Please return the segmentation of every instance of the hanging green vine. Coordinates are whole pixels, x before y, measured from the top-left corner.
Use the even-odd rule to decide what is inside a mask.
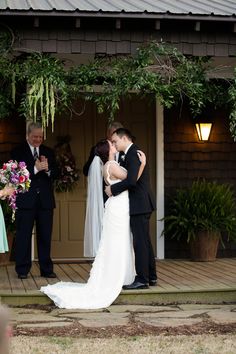
[[[235,73],[234,78],[231,85],[229,89],[229,101],[231,109],[230,116],[229,115],[230,123],[229,127],[230,129],[231,134],[233,137],[235,142],[236,140],[236,67],[235,69]]]
[[[0,79],[4,84],[4,89],[0,90],[0,116],[6,116],[14,104],[25,117],[35,120],[41,120],[45,129],[51,123],[53,129],[55,114],[64,108],[71,109],[71,102],[79,97],[95,102],[99,113],[105,112],[111,121],[119,109],[120,100],[128,97],[133,93],[142,96],[154,96],[158,98],[161,104],[168,108],[179,102],[187,101],[193,117],[199,116],[208,105],[217,106],[224,104],[230,104],[231,109],[230,120],[230,129],[232,136],[236,138],[236,79],[230,81],[208,79],[208,72],[214,70],[211,61],[206,57],[186,57],[175,48],[164,43],[150,42],[137,50],[137,54],[133,57],[129,56],[96,59],[88,64],[77,65],[66,71],[63,62],[49,55],[37,54],[31,54],[20,60],[15,60],[13,54],[10,58],[5,57],[0,59]],[[21,97],[21,103],[19,108],[15,102],[16,92]],[[19,84],[24,86],[25,91],[22,95],[22,89],[18,91]],[[12,92],[12,99],[9,93]]]
[[[19,64],[16,73],[16,81],[24,81],[26,85],[26,93],[22,100],[20,109],[26,117],[35,121],[40,119],[44,128],[48,127],[50,121],[53,130],[56,109],[62,106],[66,106],[68,101],[68,86],[65,80],[66,75],[62,62],[52,57],[39,54],[32,54],[23,63]]]
[[[198,116],[209,103],[219,104],[219,96],[222,90],[218,81],[208,80],[207,75],[208,70],[212,70],[209,58],[188,58],[181,53],[177,49],[162,43],[152,42],[138,50],[136,57],[124,57],[108,59],[98,59],[92,64],[80,66],[71,70],[70,76],[74,85],[80,90],[84,90],[86,99],[90,99],[96,102],[99,113],[107,112],[111,120],[119,108],[120,98],[129,96],[131,92],[142,95],[155,95],[164,106],[169,108],[181,100],[187,99],[193,116]],[[93,90],[93,86],[99,83],[101,87],[101,92],[97,93]],[[86,72],[87,78],[83,77]]]
[[[6,55],[2,54],[0,57],[0,118],[4,118],[9,116],[10,113],[13,108],[14,101],[12,99],[12,89],[11,85],[12,73],[12,66],[11,62],[7,57]]]

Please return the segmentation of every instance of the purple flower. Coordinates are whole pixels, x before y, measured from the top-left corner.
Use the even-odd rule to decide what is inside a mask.
[[[26,166],[25,162],[22,161],[21,163],[20,161],[18,165],[20,169],[22,169],[26,168]]]
[[[17,193],[22,193],[28,191],[30,185],[29,172],[26,168],[26,166],[25,162],[19,162],[11,160],[6,163],[4,163],[2,168],[0,170],[0,182],[6,185],[11,185],[15,189],[12,195],[7,197],[9,205],[12,209],[12,218],[14,221],[16,206],[16,197]]]

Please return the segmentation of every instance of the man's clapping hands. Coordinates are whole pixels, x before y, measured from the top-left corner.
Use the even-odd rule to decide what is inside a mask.
[[[35,167],[36,167],[38,171],[42,171],[43,170],[48,171],[48,160],[45,156],[41,155],[39,160],[38,158],[35,162]]]

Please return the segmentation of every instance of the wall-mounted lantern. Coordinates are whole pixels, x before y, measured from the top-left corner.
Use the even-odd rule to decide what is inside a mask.
[[[212,123],[207,123],[203,122],[205,123],[195,123],[195,126],[197,131],[198,137],[200,141],[208,141],[211,131],[212,127]]]

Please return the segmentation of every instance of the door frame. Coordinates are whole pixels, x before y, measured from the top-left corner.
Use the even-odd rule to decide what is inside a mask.
[[[164,254],[165,250],[165,238],[162,234],[164,227],[164,221],[162,220],[164,216],[164,111],[163,106],[159,102],[157,98],[155,104],[156,108],[155,112],[156,118],[156,203],[157,207],[156,218],[156,258],[161,260],[165,258]],[[32,260],[36,260],[35,253],[35,236],[33,231],[32,244]],[[63,257],[63,261],[73,261],[82,259],[85,260],[85,258],[79,258],[65,259]],[[53,261],[58,261],[61,259],[57,258]]]
[[[164,227],[164,221],[162,220],[164,216],[164,110],[162,106],[156,98],[156,203],[157,207],[156,218],[156,259],[164,259],[165,243],[165,238],[162,234]]]

